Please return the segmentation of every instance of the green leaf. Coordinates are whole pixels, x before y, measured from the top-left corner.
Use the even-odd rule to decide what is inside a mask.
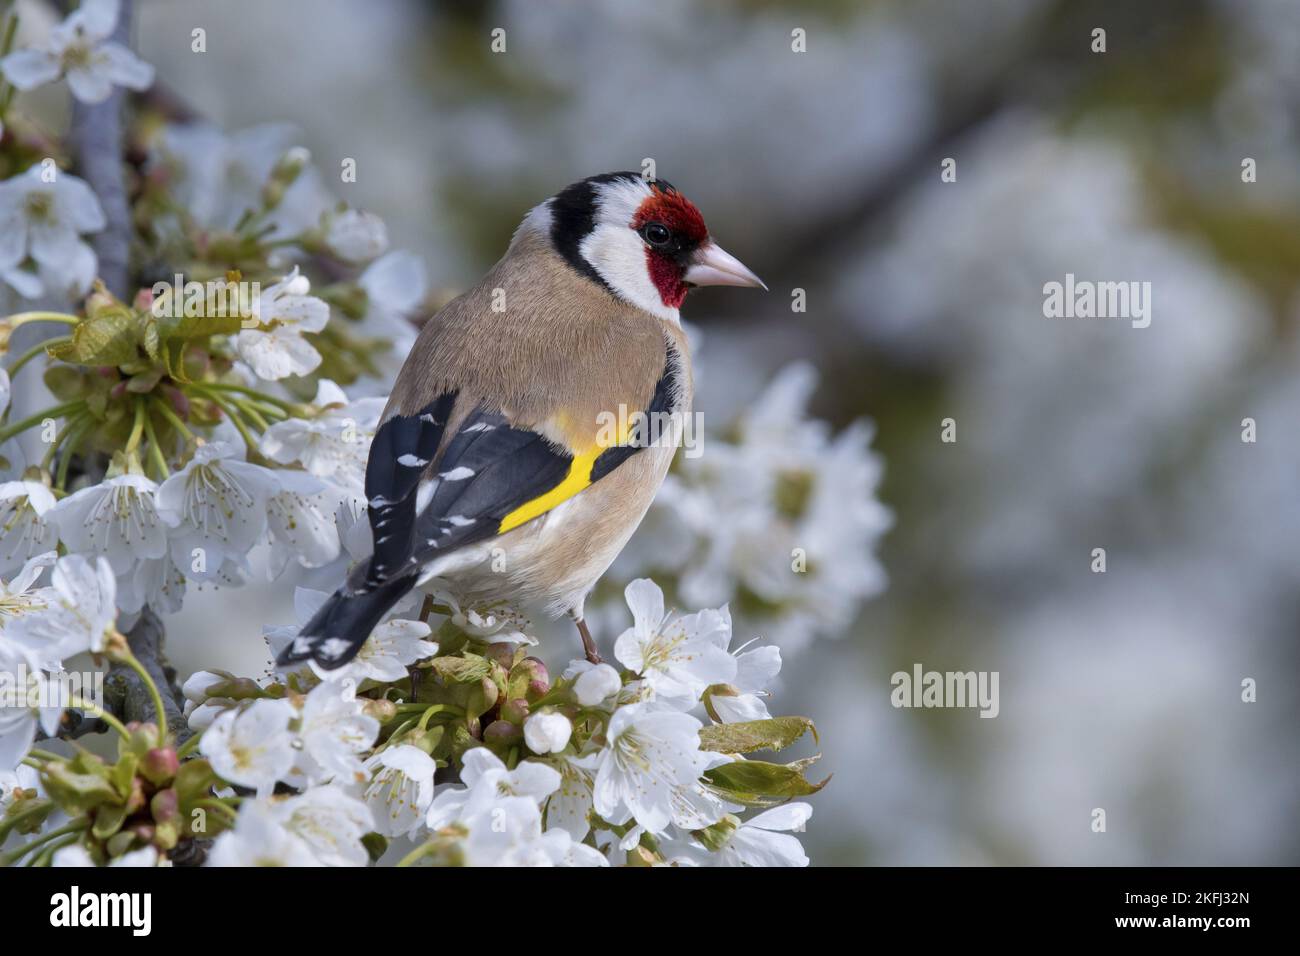
[[[706,771],[705,776],[714,789],[730,800],[747,805],[772,805],[791,798],[814,794],[824,787],[831,777],[814,784],[804,777],[804,770],[819,758],[815,757],[786,764],[779,764],[749,760],[739,760]]]
[[[810,731],[817,740],[816,728],[810,718],[790,716],[760,720],[708,726],[700,731],[701,749],[723,753],[749,753],[760,750],[779,751],[789,746]]]
[[[138,358],[139,326],[135,316],[127,310],[109,309],[92,318],[85,319],[73,328],[70,340],[51,347],[47,351],[56,358],[69,363],[92,366],[116,366],[134,361]]]
[[[114,805],[102,805],[96,812],[92,832],[95,837],[101,840],[106,840],[118,832],[121,828],[126,819],[128,811],[126,804]]]
[[[167,317],[158,321],[158,337],[164,340],[188,340],[214,335],[227,335],[239,332],[243,326],[243,318],[237,314],[226,316],[212,316],[202,315],[173,318]]]
[[[196,758],[182,762],[172,785],[176,791],[182,806],[187,807],[195,801],[209,797],[209,790],[217,781],[217,777],[210,764],[206,759]]]
[[[48,794],[60,807],[72,816],[105,804],[120,804],[122,800],[106,774],[77,772],[71,763],[60,763],[50,762],[44,770],[42,781]]]

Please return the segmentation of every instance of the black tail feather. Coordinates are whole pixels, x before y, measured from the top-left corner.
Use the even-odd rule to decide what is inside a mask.
[[[301,630],[299,634],[277,658],[277,665],[286,666],[310,659],[323,669],[332,670],[344,666],[356,656],[386,612],[413,588],[416,579],[413,574],[384,583],[373,589],[354,592],[345,587],[335,592]]]

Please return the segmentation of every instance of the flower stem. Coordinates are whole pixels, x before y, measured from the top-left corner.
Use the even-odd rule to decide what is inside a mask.
[[[60,336],[55,338],[45,340],[36,344],[20,355],[8,369],[11,380],[23,366],[33,359],[45,352],[49,346],[70,341],[70,336]]]
[[[196,751],[202,740],[202,733],[196,733],[187,740],[177,751],[178,760],[182,760],[188,757]]]
[[[197,806],[221,811],[229,822],[233,823],[237,821],[238,815],[236,810],[218,799],[213,798],[196,801]]]
[[[134,402],[134,418],[132,427],[125,449],[128,455],[136,451],[139,446],[143,434],[145,417],[145,397],[137,396]]]
[[[30,841],[0,855],[0,866],[8,866],[15,863],[27,854],[51,841],[70,834],[74,834],[89,827],[91,821],[84,817],[41,835]]]
[[[80,419],[78,424],[68,426],[69,434],[66,447],[62,451],[56,479],[56,489],[66,489],[67,476],[71,461],[84,435],[88,430],[92,420],[91,416],[87,415]]]
[[[162,480],[170,476],[170,470],[162,453],[156,433],[150,416],[146,414],[144,421],[144,428],[149,447],[149,452]]]
[[[125,653],[114,655],[133,670],[145,684],[150,696],[155,713],[155,722],[158,729],[158,743],[160,747],[165,746],[168,735],[167,720],[161,695],[156,683],[128,647]],[[126,638],[118,633],[123,646],[126,647]]]
[[[421,858],[435,852],[436,848],[436,844],[431,841],[418,846],[399,861],[396,865],[399,869],[411,866]]]
[[[7,441],[14,436],[42,423],[48,418],[57,418],[66,416],[73,411],[85,408],[84,400],[74,400],[42,410],[16,423],[0,429],[0,443]]]
[[[81,319],[70,314],[50,311],[30,311],[32,312],[19,313],[8,317],[7,324],[12,328],[16,328],[24,324],[40,321],[57,322],[74,326],[80,323]]]
[[[196,436],[194,434],[167,404],[164,400],[155,396],[150,399],[162,416],[188,440],[195,440]]]
[[[59,430],[54,441],[50,445],[43,457],[42,468],[48,470],[58,449],[71,431],[82,427],[90,416],[89,411],[83,411],[70,419],[63,429]]]
[[[215,404],[225,413],[237,430],[245,443],[247,451],[250,457],[257,452],[258,445],[247,425],[233,406],[224,399],[213,393],[208,392],[200,386],[196,386],[197,391]]]
[[[241,393],[262,402],[266,402],[283,408],[287,413],[293,410],[293,403],[268,394],[250,387],[230,383],[209,382],[201,384],[205,388],[221,391],[232,391]]]

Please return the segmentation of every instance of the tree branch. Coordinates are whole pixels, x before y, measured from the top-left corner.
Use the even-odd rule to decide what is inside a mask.
[[[132,223],[125,178],[122,121],[126,90],[116,86],[111,95],[99,104],[86,104],[74,99],[70,136],[78,170],[100,200],[107,220],[106,227],[92,238],[92,244],[98,260],[98,275],[110,292],[124,301],[130,300],[129,257]],[[112,39],[125,45],[129,44],[133,0],[122,0],[119,18]]]
[[[155,718],[152,696],[144,682],[137,673],[125,664],[113,664],[106,681],[105,694],[109,709],[124,721],[157,721],[164,723],[178,745],[193,736],[182,710],[180,694],[175,683],[175,671],[168,663],[164,653],[165,631],[161,619],[147,606],[142,610],[135,626],[125,633],[132,652],[157,686],[161,694],[164,712],[161,718]]]

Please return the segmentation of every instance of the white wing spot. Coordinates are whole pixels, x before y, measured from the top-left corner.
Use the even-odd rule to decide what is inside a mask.
[[[429,460],[420,458],[412,454],[408,453],[400,456],[397,460],[399,465],[406,467],[424,467]]]
[[[473,469],[461,466],[443,473],[438,477],[450,481],[461,481],[473,477],[475,473]]]

